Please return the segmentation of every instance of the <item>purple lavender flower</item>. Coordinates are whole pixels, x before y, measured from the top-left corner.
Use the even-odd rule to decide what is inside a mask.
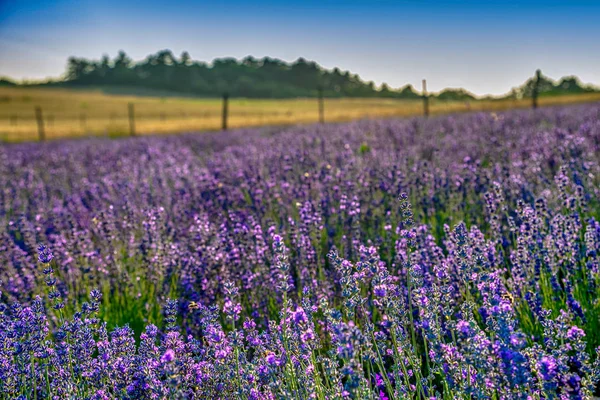
[[[540,359],[538,363],[538,367],[542,376],[543,380],[549,381],[553,380],[557,374],[558,365],[556,361],[553,357],[549,356],[545,356]]]
[[[48,264],[52,261],[53,257],[52,251],[44,245],[40,244],[38,247],[38,259],[40,263],[44,264]]]
[[[244,398],[273,400],[279,398],[471,398],[475,399],[586,398],[599,389],[600,363],[592,350],[600,346],[598,335],[592,335],[599,314],[600,224],[595,220],[600,172],[599,105],[591,104],[575,107],[446,116],[427,119],[371,120],[335,125],[277,128],[277,135],[255,128],[216,134],[137,138],[133,140],[82,140],[0,147],[0,281],[0,392],[11,398]]]
[[[576,326],[573,326],[569,328],[567,332],[566,337],[571,340],[577,340],[581,338],[585,337],[585,332],[580,328]]]
[[[169,363],[173,361],[175,358],[175,352],[171,349],[167,349],[161,358],[161,362],[165,363]]]

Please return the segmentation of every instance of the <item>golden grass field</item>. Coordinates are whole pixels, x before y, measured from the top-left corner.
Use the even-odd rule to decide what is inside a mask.
[[[222,103],[220,99],[210,99],[175,97],[149,97],[122,95],[108,95],[99,90],[77,90],[46,88],[0,88],[0,141],[9,142],[38,140],[38,129],[34,111],[36,106],[41,107],[47,139],[94,136],[115,137],[129,135],[128,103],[133,103],[135,108],[136,134],[177,133],[194,131],[217,130],[221,128]],[[229,117],[228,124],[229,128],[269,125],[283,125],[318,122],[318,108],[316,99],[301,98],[297,99],[230,99],[229,104]],[[335,122],[366,118],[421,115],[423,111],[422,100],[368,99],[343,98],[339,99],[325,99],[325,122]],[[430,103],[430,114],[470,111],[494,111],[531,106],[531,100],[481,100],[469,102],[445,102],[432,99]],[[600,93],[591,94],[540,98],[540,106],[581,102],[600,101]]]

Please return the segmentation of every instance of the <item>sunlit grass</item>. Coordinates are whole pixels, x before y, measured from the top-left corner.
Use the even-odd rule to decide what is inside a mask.
[[[135,108],[135,129],[137,134],[175,133],[221,129],[222,117],[222,99],[208,99],[187,97],[156,97],[106,94],[99,90],[76,90],[45,88],[0,88],[0,140],[8,142],[38,140],[38,129],[34,111],[36,106],[41,107],[47,139],[94,136],[117,137],[129,135],[128,103],[133,103]],[[317,122],[319,118],[317,100],[312,98],[293,99],[231,99],[229,103],[229,115],[228,126],[232,128],[271,125],[287,125]],[[325,122],[339,122],[365,118],[399,117],[421,115],[423,111],[422,100],[369,99],[361,98],[325,99]],[[530,107],[530,99],[518,100],[484,100],[468,102],[448,102],[431,99],[430,114],[472,111],[496,111],[508,109]],[[542,97],[539,102],[541,106],[596,101],[600,100],[600,93],[554,97]]]

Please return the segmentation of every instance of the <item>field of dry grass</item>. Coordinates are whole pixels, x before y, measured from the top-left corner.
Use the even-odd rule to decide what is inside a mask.
[[[173,133],[221,129],[221,99],[208,99],[177,97],[148,97],[106,94],[100,91],[88,91],[42,88],[0,88],[0,141],[9,142],[38,140],[38,130],[34,111],[36,106],[41,107],[47,139],[74,137],[97,136],[115,137],[129,135],[128,104],[133,102],[135,109],[136,134]],[[231,99],[229,103],[229,128],[237,127],[310,123],[318,121],[317,99],[301,99],[280,100]],[[335,122],[366,118],[421,115],[422,111],[422,101],[412,101],[389,99],[325,99],[325,122]],[[469,102],[446,102],[431,100],[430,109],[432,114],[480,110],[487,111],[498,111],[510,108],[530,107],[530,100],[477,101]],[[540,106],[548,105],[600,101],[600,94],[540,98]]]

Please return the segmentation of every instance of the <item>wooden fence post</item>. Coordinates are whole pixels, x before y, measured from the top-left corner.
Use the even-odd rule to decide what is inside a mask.
[[[537,109],[538,105],[539,83],[540,83],[541,75],[541,70],[537,69],[535,77],[535,81],[533,85],[532,96],[532,107],[533,109]]]
[[[323,92],[323,88],[319,86],[318,89],[318,101],[319,119],[319,123],[324,124],[325,121],[324,116],[324,103]]]
[[[45,141],[46,137],[45,138],[44,124],[42,112],[42,110],[40,106],[36,106],[35,109],[35,113],[37,122],[39,139],[41,141]]]
[[[424,116],[428,118],[429,112],[429,97],[427,92],[426,79],[423,79],[422,82],[423,101],[424,111]]]
[[[134,104],[129,102],[128,107],[129,122],[130,128],[130,133],[131,137],[136,135],[135,128],[135,123]]]
[[[228,115],[228,103],[229,97],[228,93],[224,93],[223,95],[222,102],[223,100],[222,107],[222,130],[226,131],[227,129]]]
[[[80,123],[81,127],[85,134],[85,132],[87,127],[86,120],[86,115],[87,114],[84,113],[80,114]]]

